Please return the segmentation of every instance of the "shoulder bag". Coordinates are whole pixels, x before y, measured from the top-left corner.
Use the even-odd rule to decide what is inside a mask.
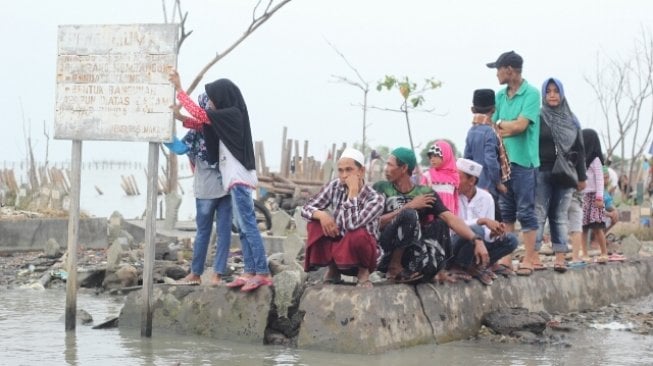
[[[562,187],[569,188],[575,188],[578,184],[578,175],[575,167],[577,155],[575,152],[564,152],[554,140],[554,144],[556,153],[556,159],[553,166],[551,174],[551,178],[553,182]]]

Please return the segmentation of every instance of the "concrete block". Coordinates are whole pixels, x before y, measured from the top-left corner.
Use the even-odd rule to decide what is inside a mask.
[[[293,216],[294,218],[296,229],[296,233],[299,237],[306,238],[307,236],[307,223],[308,223],[301,215],[301,208],[297,207]]]
[[[58,242],[62,247],[67,247],[68,239],[68,218],[41,218],[39,219],[0,220],[0,251],[20,251],[43,250],[47,241],[52,238]],[[79,247],[98,249],[103,248],[107,248],[108,244],[107,237],[107,220],[104,218],[82,218],[79,220],[78,243]]]
[[[273,213],[271,221],[272,221],[272,225],[271,230],[273,235],[282,236],[287,235],[287,229],[292,218],[284,210],[280,210]]]

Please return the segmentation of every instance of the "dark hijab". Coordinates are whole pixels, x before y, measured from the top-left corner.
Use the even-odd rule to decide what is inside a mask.
[[[584,142],[585,156],[586,167],[588,167],[597,156],[604,166],[603,152],[602,154],[601,144],[598,135],[595,130],[591,129],[583,129],[582,132]]]
[[[251,170],[255,169],[255,161],[250,123],[246,104],[238,87],[228,79],[220,79],[205,85],[205,90],[215,108],[206,111],[211,123],[204,126],[203,130],[205,137],[208,155],[210,160],[218,161],[218,141],[222,141],[231,153],[246,169]]]
[[[562,84],[558,79],[552,78],[547,78],[542,86],[542,97],[541,120],[549,126],[555,143],[559,145],[565,152],[570,151],[578,135],[580,129],[580,125],[576,117],[570,109],[566,98],[564,94],[564,89]],[[556,85],[560,95],[560,102],[558,106],[552,107],[547,104],[546,97],[547,86],[551,83]]]

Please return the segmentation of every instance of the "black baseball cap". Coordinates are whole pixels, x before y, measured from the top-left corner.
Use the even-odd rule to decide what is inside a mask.
[[[488,63],[486,64],[488,68],[493,68],[508,67],[508,66],[521,69],[523,65],[523,61],[522,57],[513,51],[509,51],[501,54],[495,62]]]

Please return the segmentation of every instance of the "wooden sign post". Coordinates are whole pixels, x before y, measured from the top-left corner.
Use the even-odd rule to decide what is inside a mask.
[[[168,73],[177,63],[177,44],[179,29],[178,24],[138,24],[134,25],[71,25],[59,26],[56,88],[55,139],[72,139],[72,168],[68,239],[68,273],[65,320],[66,331],[74,331],[76,323],[77,259],[81,173],[82,140],[149,141],[145,263],[143,276],[144,302],[141,335],[151,337],[152,319],[152,269],[154,261],[155,234],[156,188],[159,143],[171,141],[174,129],[173,114],[169,107],[174,103],[174,88],[168,81]]]

